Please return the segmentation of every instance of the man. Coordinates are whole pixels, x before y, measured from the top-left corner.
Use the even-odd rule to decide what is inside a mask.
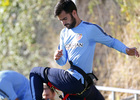
[[[123,43],[116,39],[106,34],[98,25],[83,21],[80,19],[77,13],[77,9],[74,3],[70,0],[60,0],[57,4],[55,8],[55,15],[61,22],[65,27],[61,32],[60,35],[60,44],[58,50],[57,49],[54,55],[54,58],[58,64],[62,66],[66,64],[67,60],[71,63],[70,69],[69,69],[65,71],[65,70],[53,68],[36,67],[32,69],[30,76],[32,87],[34,87],[34,94],[35,100],[39,100],[38,98],[40,97],[38,92],[38,88],[37,90],[38,84],[42,84],[42,82],[46,82],[47,84],[48,80],[52,85],[64,92],[64,98],[68,97],[67,98],[67,100],[104,100],[103,96],[101,94],[96,88],[93,83],[92,79],[96,79],[92,72],[93,60],[95,48],[96,43],[101,43],[107,46],[115,49],[123,53],[131,56],[135,56],[139,57],[139,54],[136,48],[130,48],[126,47]],[[40,92],[42,91],[41,89]]]
[[[43,83],[43,91],[42,96],[44,100],[56,100],[54,99],[55,97],[55,91],[46,85],[46,83]]]
[[[6,99],[11,100],[32,100],[31,92],[30,89],[29,80],[21,74],[17,72],[8,70],[4,71],[0,71],[0,99],[8,98]]]

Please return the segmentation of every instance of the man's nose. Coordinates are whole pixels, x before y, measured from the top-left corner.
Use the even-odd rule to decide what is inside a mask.
[[[66,22],[67,21],[61,21],[64,26],[65,26]]]

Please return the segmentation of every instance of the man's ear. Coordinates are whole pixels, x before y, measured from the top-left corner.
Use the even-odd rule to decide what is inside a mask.
[[[78,11],[74,10],[73,9],[72,14],[75,18],[77,16],[77,12]]]

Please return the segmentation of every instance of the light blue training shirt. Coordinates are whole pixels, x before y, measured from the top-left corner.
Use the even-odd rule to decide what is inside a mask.
[[[6,99],[11,100],[15,100],[17,98],[20,100],[32,100],[31,92],[30,89],[29,80],[21,74],[17,72],[8,70],[4,71],[0,71],[0,99],[8,98]]]
[[[60,34],[60,43],[59,47],[60,51],[62,48],[63,52],[63,56],[58,60],[55,61],[61,66],[65,65],[67,61],[71,61],[74,63],[72,64],[81,68],[81,69],[85,71],[85,73],[92,73],[93,62],[94,54],[96,43],[100,43],[105,45],[111,48],[113,48],[121,52],[126,54],[126,48],[127,48],[123,43],[116,39],[106,34],[101,27],[95,24],[90,23],[88,22],[82,21],[77,27],[70,29],[66,28],[62,29],[61,33]],[[68,69],[67,71],[71,74],[77,79],[79,80],[81,78],[83,81],[83,77],[78,72],[74,70]]]

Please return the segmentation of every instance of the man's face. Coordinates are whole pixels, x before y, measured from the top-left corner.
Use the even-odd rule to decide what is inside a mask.
[[[62,23],[63,25],[69,29],[74,28],[76,24],[76,20],[73,16],[72,14],[67,13],[64,11],[63,10],[60,14],[59,16],[58,14],[58,18]]]
[[[54,100],[55,93],[50,90],[50,88],[48,88],[45,84],[43,87],[43,91],[42,95],[43,99],[48,100]]]

